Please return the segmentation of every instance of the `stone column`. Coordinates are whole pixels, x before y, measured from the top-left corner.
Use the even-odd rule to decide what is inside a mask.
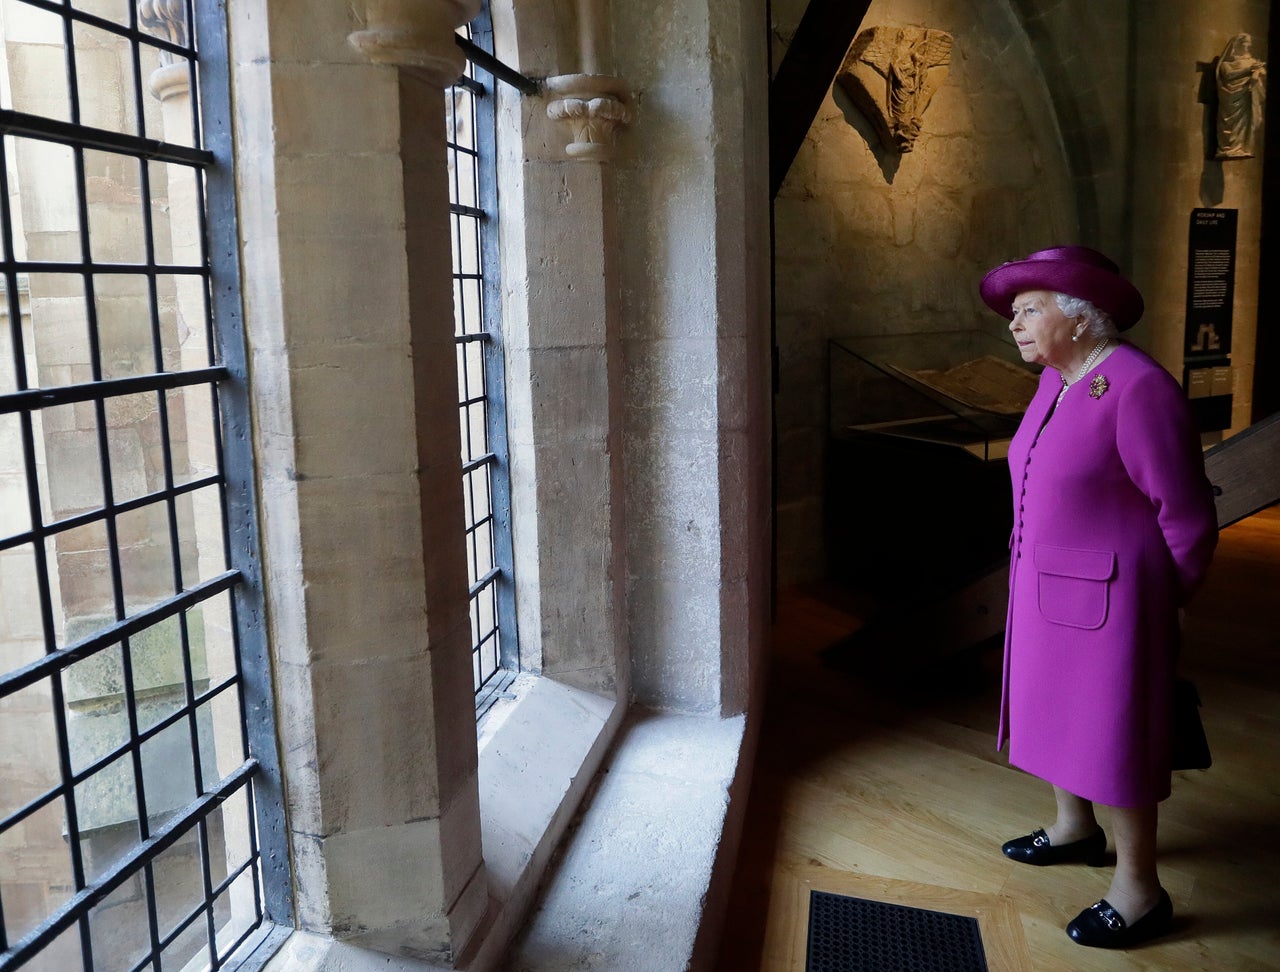
[[[229,5],[246,326],[249,334],[264,543],[263,557],[299,933],[269,968],[382,968],[388,954],[444,964],[455,963],[484,916],[489,891],[482,861],[456,393],[444,92],[462,70],[453,31],[477,10],[478,0],[309,4],[303,18],[298,4],[242,0]],[[352,965],[353,945],[365,958]]]
[[[626,704],[629,690],[623,627],[625,564],[621,431],[622,386],[615,188],[612,166],[595,164],[612,158],[615,132],[629,117],[627,86],[619,78],[599,73],[607,55],[601,0],[579,0],[576,9],[580,51],[558,51],[560,61],[536,65],[549,73],[543,89],[549,99],[546,112],[526,112],[499,93],[499,108],[507,129],[521,132],[522,157],[508,157],[503,202],[503,281],[520,298],[504,302],[503,337],[506,356],[518,623],[522,664],[554,679]],[[555,73],[562,64],[574,69],[573,73]]]

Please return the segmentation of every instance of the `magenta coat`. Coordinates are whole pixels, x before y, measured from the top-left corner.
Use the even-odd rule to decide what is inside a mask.
[[[1008,451],[1015,509],[998,748],[1008,739],[1010,763],[1083,798],[1113,806],[1141,806],[1162,800],[1170,794],[1171,688],[1179,634],[1177,611],[1203,578],[1217,540],[1216,515],[1197,432],[1181,387],[1162,367],[1136,348],[1123,343],[1070,390],[1050,418],[1061,384],[1057,371],[1047,368]]]

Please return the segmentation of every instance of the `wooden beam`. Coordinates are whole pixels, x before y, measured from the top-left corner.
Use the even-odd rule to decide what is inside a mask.
[[[870,0],[811,0],[770,87],[769,119],[770,123],[770,170],[771,198],[775,197],[844,59],[870,4]]]

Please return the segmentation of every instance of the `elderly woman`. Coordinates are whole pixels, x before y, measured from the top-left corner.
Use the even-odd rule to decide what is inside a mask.
[[[989,271],[980,287],[986,305],[1011,321],[1010,329],[1024,360],[1044,367],[1039,386],[1010,445],[1008,459],[1013,487],[1014,522],[998,748],[1008,739],[1010,762],[1052,784],[1058,810],[1053,824],[1004,844],[1005,855],[1025,864],[1103,863],[1106,838],[1095,817],[1094,804],[1108,805],[1118,861],[1107,897],[1082,911],[1066,929],[1082,945],[1125,948],[1166,932],[1172,921],[1172,903],[1159,882],[1156,864],[1157,804],[1170,794],[1173,679],[1179,635],[1178,613],[1204,576],[1216,543],[1216,517],[1197,432],[1181,387],[1162,367],[1118,335],[1135,324],[1144,310],[1141,295],[1108,258],[1086,247],[1066,246],[1043,250]]]

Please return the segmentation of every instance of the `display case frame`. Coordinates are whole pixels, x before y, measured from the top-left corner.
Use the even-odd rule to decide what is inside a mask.
[[[962,449],[984,461],[1002,461],[1007,455],[1008,444],[1039,381],[1037,372],[1022,362],[1012,343],[977,329],[887,336],[834,338],[828,342],[828,433],[838,438],[867,434],[894,436]]]

